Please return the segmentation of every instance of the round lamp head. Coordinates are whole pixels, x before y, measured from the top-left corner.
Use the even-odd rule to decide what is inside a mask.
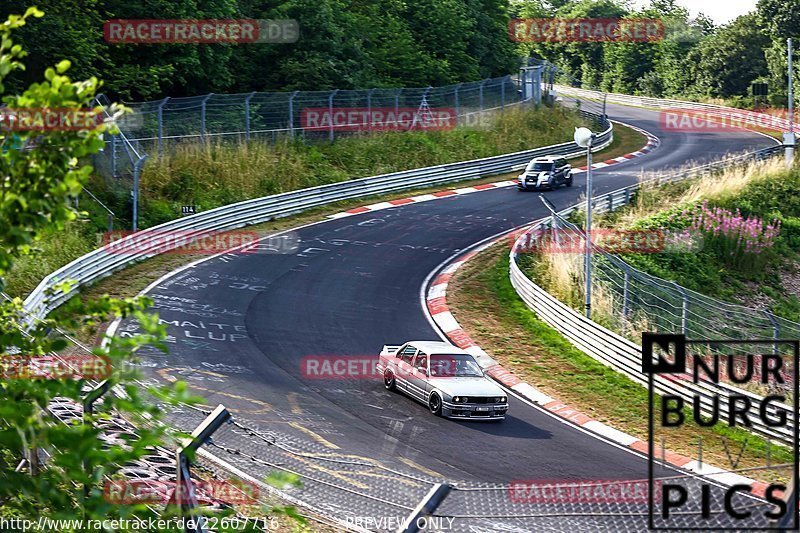
[[[574,134],[574,140],[579,147],[586,148],[590,147],[593,139],[595,135],[587,128],[583,127],[577,128],[576,126]]]

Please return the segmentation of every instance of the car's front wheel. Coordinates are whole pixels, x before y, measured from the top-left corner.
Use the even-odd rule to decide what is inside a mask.
[[[571,187],[573,183],[573,178],[571,174],[568,174],[567,179],[566,177],[565,183],[567,187]]]
[[[442,401],[440,397],[437,393],[433,393],[429,399],[429,408],[432,414],[437,416],[441,416],[442,408]]]
[[[392,371],[387,369],[384,373],[384,385],[387,391],[396,391],[396,383],[394,374]]]

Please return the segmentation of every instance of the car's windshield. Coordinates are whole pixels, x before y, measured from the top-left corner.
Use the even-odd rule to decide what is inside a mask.
[[[438,354],[430,356],[430,373],[431,377],[482,377],[483,373],[477,363],[472,356],[464,354]]]
[[[548,171],[552,170],[554,166],[552,162],[531,162],[528,166],[528,170],[539,171]]]

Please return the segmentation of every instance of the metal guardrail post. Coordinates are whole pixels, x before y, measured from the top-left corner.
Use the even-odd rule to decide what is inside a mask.
[[[208,100],[212,97],[214,93],[210,93],[204,97],[201,103],[201,137],[205,139],[206,133],[206,104]]]
[[[86,394],[83,399],[82,403],[83,407],[82,420],[85,425],[91,421],[89,419],[94,411],[94,403],[110,389],[110,381],[104,380]],[[83,468],[86,475],[90,478],[89,465],[88,460],[83,460]],[[89,482],[84,485],[84,498],[88,498],[91,487]]]
[[[330,121],[329,132],[329,141],[333,142],[334,138],[334,131],[333,108],[333,100],[335,96],[340,90],[336,89],[331,92],[328,98],[328,104]]]
[[[246,137],[246,141],[250,141],[250,99],[257,93],[253,90],[245,99],[245,121]]]
[[[451,485],[444,483],[436,483],[430,490],[423,499],[409,515],[397,531],[397,533],[415,533],[427,526],[427,517],[431,515],[441,504],[452,489]]]
[[[183,444],[176,451],[177,468],[175,492],[173,496],[174,502],[179,508],[184,519],[191,518],[185,522],[185,532],[204,533],[203,521],[201,517],[195,517],[194,513],[198,506],[197,500],[190,474],[190,456],[194,456],[197,451],[212,435],[223,424],[232,418],[232,414],[220,403],[214,410],[192,433],[190,439],[186,439]],[[194,528],[189,527],[194,524]]]
[[[170,97],[165,97],[159,104],[157,110],[157,119],[158,123],[157,126],[158,130],[157,133],[158,139],[157,141],[159,158],[162,154],[163,130],[163,108],[165,104],[169,101]]]
[[[289,132],[291,138],[294,138],[294,109],[293,104],[295,96],[301,91],[295,91],[289,96],[288,106]]]

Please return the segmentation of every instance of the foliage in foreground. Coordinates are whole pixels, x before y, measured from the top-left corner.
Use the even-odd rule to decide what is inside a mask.
[[[105,519],[155,516],[145,504],[121,505],[105,498],[104,484],[123,465],[150,453],[149,448],[182,436],[157,423],[165,406],[196,401],[181,381],[170,388],[144,386],[135,380],[139,376],[131,364],[138,349],[147,344],[164,350],[165,325],[159,324],[157,315],[146,312],[150,300],[142,298],[120,300],[103,297],[91,300],[74,299],[42,320],[30,321],[19,299],[0,298],[0,517],[7,519]],[[100,134],[115,130],[111,122],[79,131],[18,132],[0,131],[0,290],[4,289],[4,279],[16,260],[36,252],[36,243],[46,232],[58,232],[81,217],[73,205],[93,169],[81,162],[104,146]],[[41,17],[43,13],[31,7],[24,16],[12,16],[0,26],[0,95],[9,108],[44,109],[88,109],[101,83],[96,78],[75,82],[66,75],[71,63],[65,60],[44,72],[44,80],[34,84],[19,94],[7,92],[3,83],[10,72],[22,70],[25,51],[13,43],[10,36],[32,17]],[[65,398],[80,404],[90,380],[82,373],[90,369],[77,362],[76,355],[116,386],[121,393],[106,393],[86,421],[59,422],[45,411],[53,398]],[[129,317],[139,321],[141,334],[126,338],[110,338],[104,346],[92,348],[90,353],[69,344],[76,329],[93,328],[116,317]],[[109,446],[98,438],[100,431],[95,423],[110,419],[114,411],[139,427],[136,435]],[[61,377],[52,369],[32,378],[37,362],[55,352],[65,357],[74,357],[66,361],[77,378]],[[79,523],[57,526],[58,531],[78,531]],[[116,117],[123,111],[112,107],[111,111]],[[168,517],[172,511],[166,511],[160,516]]]

